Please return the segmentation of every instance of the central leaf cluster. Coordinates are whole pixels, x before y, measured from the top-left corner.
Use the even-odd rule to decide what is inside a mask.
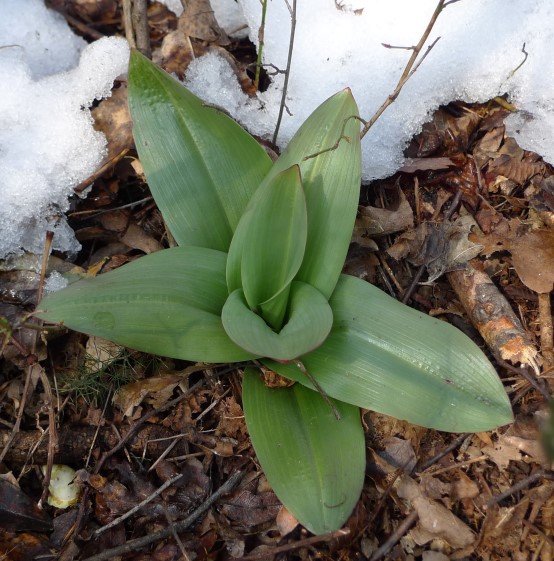
[[[316,348],[325,340],[332,327],[333,315],[327,299],[319,290],[308,283],[295,280],[305,255],[308,230],[308,213],[299,165],[294,165],[281,172],[269,175],[258,188],[240,220],[231,243],[227,263],[226,274],[229,296],[222,310],[223,325],[228,335],[237,345],[254,354],[282,361],[291,360]]]

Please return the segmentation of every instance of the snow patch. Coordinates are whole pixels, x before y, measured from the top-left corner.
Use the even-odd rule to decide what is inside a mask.
[[[115,38],[104,38],[88,46],[73,34],[61,16],[45,8],[39,0],[3,1],[3,15],[0,29],[0,57],[0,153],[0,258],[25,251],[42,254],[46,229],[55,231],[53,248],[70,253],[80,250],[80,246],[62,214],[69,209],[68,197],[72,195],[74,187],[91,175],[98,167],[107,148],[104,135],[94,130],[89,108],[93,101],[110,95],[113,80],[127,69],[129,51],[126,41]]]

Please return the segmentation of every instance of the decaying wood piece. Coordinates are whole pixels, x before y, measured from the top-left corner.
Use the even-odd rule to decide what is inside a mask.
[[[504,360],[513,364],[521,363],[532,368],[536,375],[540,374],[536,358],[537,352],[521,323],[508,302],[489,277],[481,268],[480,260],[474,259],[469,261],[465,269],[447,273],[448,279],[469,316],[472,322],[476,326],[492,353]]]
[[[127,447],[134,454],[151,458],[158,458],[172,442],[172,438],[181,437],[171,451],[173,455],[180,455],[189,453],[188,444],[193,443],[202,444],[203,449],[216,447],[218,439],[213,436],[199,434],[192,426],[186,434],[179,435],[170,430],[158,425],[148,424],[140,429],[136,437],[132,438]],[[98,448],[102,451],[108,450],[117,445],[121,438],[109,427],[102,427],[95,436],[98,427],[90,426],[80,426],[59,432],[58,450],[54,455],[54,462],[75,465],[81,465],[89,453],[91,447]],[[16,466],[20,467],[26,463],[41,464],[46,463],[48,450],[48,438],[40,431],[19,431],[6,454],[5,461],[12,467]],[[4,446],[10,436],[10,431],[0,429],[0,449]]]
[[[538,293],[539,314],[541,333],[541,353],[545,362],[545,370],[547,370],[554,367],[554,328],[551,307],[550,293]]]

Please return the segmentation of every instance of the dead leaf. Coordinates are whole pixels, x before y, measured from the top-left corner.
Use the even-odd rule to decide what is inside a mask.
[[[412,228],[414,224],[413,211],[403,192],[399,189],[398,194],[398,200],[387,209],[368,206],[359,208],[354,229],[352,241],[362,246],[366,245],[369,238],[382,236]]]
[[[145,379],[125,385],[118,389],[113,398],[113,403],[121,409],[125,416],[132,417],[135,408],[145,400],[152,404],[155,409],[165,404],[170,398],[174,389],[181,381],[183,377],[176,375],[167,375],[165,376],[158,376]]]
[[[429,275],[428,282],[433,282],[444,273],[462,269],[469,260],[477,256],[482,251],[482,246],[469,240],[469,235],[475,222],[470,215],[459,216],[456,221],[439,223],[426,222],[420,225],[414,230],[401,235],[387,251],[392,257],[398,260],[405,258],[411,263],[416,266],[426,265]]]
[[[279,511],[276,518],[276,524],[278,529],[281,536],[285,536],[294,530],[298,526],[299,522],[290,512],[285,506],[282,506]]]
[[[273,492],[269,492],[258,494],[253,494],[250,490],[244,489],[227,498],[221,508],[222,513],[232,521],[238,524],[243,528],[249,530],[261,525],[274,521],[281,507],[281,503]]]
[[[14,478],[8,474],[0,476],[0,522],[3,528],[13,530],[18,532],[25,531],[51,532],[53,528],[52,521],[45,511],[39,509],[36,503],[17,486]]]
[[[449,157],[427,157],[425,158],[414,158],[406,160],[403,166],[397,170],[400,172],[411,174],[420,171],[426,171],[447,169],[456,165]]]
[[[132,123],[128,108],[127,87],[123,82],[119,87],[114,89],[111,96],[100,103],[92,111],[96,129],[104,133],[108,142],[108,153],[103,163],[105,163],[113,159],[125,149],[130,149],[134,147],[134,142],[132,134]]]
[[[519,236],[517,235],[517,225],[512,227],[503,235],[491,234],[487,236],[474,236],[482,244],[482,253],[488,256],[498,251],[509,251],[512,256],[512,262],[521,281],[529,288],[538,293],[550,293],[554,288],[554,231],[543,229],[531,231]]]
[[[187,4],[183,13],[180,17],[178,27],[189,36],[208,41],[217,43],[220,45],[228,45],[230,41],[226,33],[219,25],[210,4],[209,0],[187,0]]]
[[[415,467],[417,463],[417,458],[412,445],[410,441],[396,437],[391,436],[384,439],[383,444],[386,448],[378,454],[391,465],[397,468],[401,468],[406,473],[410,473]]]
[[[153,62],[164,68],[167,72],[176,74],[182,80],[190,63],[200,54],[197,50],[201,48],[198,45],[195,50],[188,35],[182,29],[178,29],[167,34],[163,39],[161,47],[153,52]]]
[[[436,501],[425,496],[423,487],[419,485],[409,476],[403,475],[394,483],[398,496],[408,501],[417,512],[419,517],[417,526],[409,533],[419,546],[438,538],[447,542],[452,548],[459,549],[466,547],[474,542],[475,536],[470,528],[449,510]]]
[[[531,163],[523,161],[519,161],[512,157],[506,154],[501,154],[489,164],[489,171],[496,173],[514,181],[518,184],[522,185],[536,175],[544,172],[545,168],[544,163]]]
[[[106,368],[115,361],[121,357],[125,350],[124,348],[112,342],[97,336],[90,336],[87,341],[86,346],[86,354],[84,362],[84,365],[88,372],[95,373],[105,369]]]
[[[448,509],[436,502],[422,497],[417,497],[411,502],[419,516],[418,524],[411,534],[417,543],[421,545],[437,538],[444,540],[452,547],[456,549],[460,549],[468,546],[475,541],[475,537],[471,529]]]

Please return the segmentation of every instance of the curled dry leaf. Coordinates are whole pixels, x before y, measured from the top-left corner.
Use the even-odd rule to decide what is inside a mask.
[[[449,157],[435,157],[433,158],[414,158],[407,160],[403,166],[398,170],[399,172],[412,174],[421,171],[440,170],[447,169],[456,165]]]
[[[132,123],[128,108],[127,89],[126,84],[122,83],[119,87],[113,90],[111,97],[104,100],[96,107],[92,111],[96,129],[104,133],[108,142],[108,153],[103,163],[104,164],[110,161],[124,150],[133,148],[134,144],[132,133]]]
[[[388,208],[380,208],[368,206],[364,206],[359,207],[353,234],[353,242],[365,247],[371,242],[370,238],[382,236],[405,230],[414,226],[413,212],[403,192],[399,189],[398,196],[398,200]]]
[[[481,252],[482,246],[469,240],[469,235],[475,223],[472,217],[468,215],[463,215],[453,222],[434,223],[429,222],[419,225],[416,229],[401,235],[387,252],[395,259],[407,258],[415,266],[426,265],[429,275],[428,282],[433,282],[446,272],[458,270],[464,267],[465,263],[476,256]]]
[[[460,549],[468,546],[474,542],[475,536],[470,528],[449,510],[436,501],[426,497],[420,485],[407,475],[402,475],[395,485],[399,497],[407,500],[417,512],[419,517],[417,525],[410,533],[413,539],[420,545],[427,543],[438,538],[446,542],[455,549]]]
[[[175,375],[169,375],[167,376],[157,376],[124,385],[116,392],[113,398],[113,403],[123,411],[125,416],[132,416],[135,408],[145,400],[152,404],[155,409],[165,404],[170,398],[174,389],[181,382],[181,376]]]
[[[228,45],[230,42],[226,33],[219,25],[210,4],[209,0],[187,0],[186,8],[179,19],[179,29],[182,29],[188,36],[212,42],[216,42],[220,45]]]

